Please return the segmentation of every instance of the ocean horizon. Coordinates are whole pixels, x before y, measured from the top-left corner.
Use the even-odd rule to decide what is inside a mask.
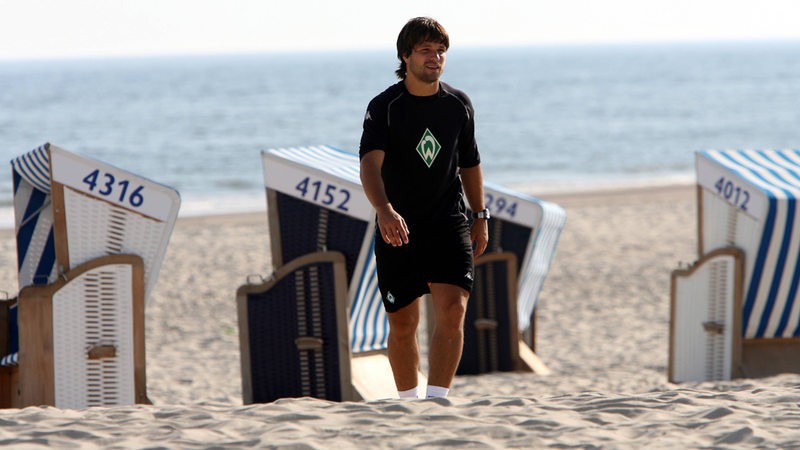
[[[534,195],[593,188],[693,183],[695,152],[707,149],[800,148],[800,112],[796,106],[800,91],[800,41],[763,41],[757,42],[561,45],[526,47],[450,49],[443,80],[470,94],[476,111],[476,132],[486,180]],[[396,59],[392,51],[367,50],[233,55],[130,57],[40,61],[0,61],[0,135],[0,154],[6,161],[48,142],[176,188],[182,196],[181,216],[262,211],[266,207],[260,153],[264,149],[325,144],[356,153],[367,101],[395,82]],[[11,172],[9,165],[0,180],[0,228],[13,227]]]

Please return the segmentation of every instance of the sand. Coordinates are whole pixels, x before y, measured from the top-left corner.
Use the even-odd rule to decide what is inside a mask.
[[[242,405],[235,290],[252,274],[268,275],[271,271],[266,213],[179,219],[153,297],[147,309],[147,386],[152,405],[66,410],[50,407],[0,410],[0,444],[24,448],[343,448],[648,448],[800,448],[800,375],[786,374],[768,378],[699,383],[670,384],[667,379],[670,271],[696,259],[696,200],[693,186],[663,186],[659,187],[541,195],[567,209],[568,219],[538,304],[536,352],[553,372],[548,377],[521,372],[456,377],[449,399],[407,401],[395,400],[338,403],[314,399],[285,399],[270,404]],[[12,231],[0,229],[0,289],[16,293],[15,246]]]

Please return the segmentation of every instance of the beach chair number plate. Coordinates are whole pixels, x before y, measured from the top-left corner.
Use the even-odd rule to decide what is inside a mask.
[[[295,187],[296,191],[300,193],[300,198],[327,206],[332,206],[336,209],[345,212],[349,211],[348,203],[351,197],[350,190],[318,180],[314,180],[309,177],[304,177]]]
[[[759,220],[763,219],[766,209],[766,198],[758,193],[748,189],[748,184],[742,181],[740,177],[734,175],[704,158],[700,158],[697,162],[697,182],[711,193],[715,194],[737,209]]]
[[[718,179],[714,186],[717,193],[727,201],[743,211],[747,211],[747,207],[750,200],[750,194],[748,190],[736,184],[732,180],[727,179],[723,176]]]
[[[100,186],[97,193],[103,196],[109,196],[118,194],[117,202],[122,203],[127,203],[134,207],[140,207],[144,202],[144,198],[142,194],[144,187],[140,185],[131,190],[130,195],[127,195],[131,184],[130,180],[117,180],[113,174],[102,172],[97,168],[83,178],[83,182],[88,186],[89,192],[94,192],[98,184],[98,179],[100,179]]]
[[[512,218],[516,215],[518,205],[516,201],[511,201],[502,196],[492,194],[488,192],[484,194],[486,207],[490,209],[492,216]]]
[[[119,206],[162,221],[170,219],[173,201],[169,190],[158,184],[147,179],[103,163],[62,151],[53,148],[51,157],[53,176],[54,180],[77,191],[96,198],[100,198],[108,202]]]
[[[496,219],[501,219],[527,227],[541,220],[541,208],[532,201],[523,197],[518,197],[513,193],[496,187],[490,184],[484,184],[484,199],[486,207],[490,209],[491,216]]]

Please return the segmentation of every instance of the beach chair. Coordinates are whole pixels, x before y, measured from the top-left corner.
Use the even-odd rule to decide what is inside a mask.
[[[388,325],[377,286],[373,251],[374,213],[360,186],[358,156],[329,146],[265,150],[262,155],[267,204],[272,262],[275,270],[271,280],[258,286],[249,283],[239,288],[237,295],[240,329],[240,350],[242,354],[242,382],[245,403],[260,401],[256,392],[269,391],[274,398],[299,396],[296,390],[275,391],[272,386],[255,386],[279,375],[257,375],[254,369],[262,363],[263,356],[254,353],[256,331],[251,326],[260,320],[271,321],[266,311],[256,310],[255,304],[268,302],[284,305],[291,310],[293,302],[306,303],[306,299],[290,290],[282,295],[289,296],[289,306],[282,300],[267,300],[278,295],[271,292],[282,289],[280,279],[305,270],[294,266],[311,255],[339,254],[343,260],[343,277],[333,277],[331,283],[319,285],[324,301],[336,303],[323,308],[330,313],[343,314],[346,326],[337,326],[338,340],[324,339],[327,343],[348,342],[347,352],[330,344],[323,347],[323,351],[338,351],[340,363],[324,365],[325,374],[314,375],[328,380],[341,379],[341,395],[315,396],[335,400],[370,400],[397,396],[394,381],[386,353]],[[276,365],[269,366],[271,371],[295,370],[301,363],[303,353],[291,345],[291,349],[270,350],[294,352],[294,369]],[[338,297],[331,294],[341,289],[346,293],[345,302],[334,302]],[[291,339],[300,339],[305,336],[296,335]]]
[[[696,156],[698,220],[698,261],[692,268],[673,271],[669,380],[677,382],[760,377],[786,372],[800,373],[800,227],[800,211],[797,207],[797,199],[800,194],[800,150],[761,150],[717,151],[699,151]]]
[[[19,355],[19,406],[44,401],[59,407],[77,407],[144,402],[144,340],[143,311],[157,278],[176,218],[180,201],[176,191],[113,166],[47,144],[12,160],[20,291],[18,303]],[[79,361],[70,343],[81,342],[77,350],[113,369],[101,371],[95,388],[82,373],[64,361]],[[51,378],[56,380],[54,391],[50,394]],[[103,312],[99,318],[90,306]],[[112,394],[114,390],[130,393],[123,395]],[[87,388],[93,392],[91,396],[83,395]],[[97,395],[96,389],[109,391]],[[84,338],[75,337],[85,332]]]
[[[312,397],[338,401],[357,399],[350,382],[350,351],[347,339],[347,284],[344,255],[339,252],[314,252],[294,259],[277,270],[272,278],[262,283],[241,286],[237,294],[237,310],[240,332],[244,404],[271,402],[284,397]]]
[[[550,267],[561,232],[566,222],[566,213],[559,205],[513,191],[502,186],[487,182],[484,186],[485,202],[493,217],[489,221],[489,243],[483,256],[477,260],[474,289],[468,302],[465,320],[465,342],[462,360],[456,374],[473,374],[497,371],[530,371],[540,374],[549,374],[549,369],[535,353],[535,307]],[[496,341],[495,333],[506,330],[513,324],[519,330]],[[427,300],[429,337],[433,327],[432,304]],[[509,279],[514,283],[514,290],[505,287]],[[496,361],[492,364],[476,363],[479,361]],[[497,342],[499,346],[489,345],[489,342]]]

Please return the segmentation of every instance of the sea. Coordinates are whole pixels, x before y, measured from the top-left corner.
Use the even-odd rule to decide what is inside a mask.
[[[451,48],[442,80],[468,93],[475,107],[476,133],[486,180],[534,195],[599,187],[694,182],[694,153],[703,149],[800,148],[800,41],[670,43]],[[366,104],[395,80],[397,61],[392,49],[378,50],[209,55],[0,61],[0,159],[6,162],[47,142],[102,161],[177,189],[182,197],[181,216],[265,210],[266,205],[260,154],[263,149],[326,144],[357,153]],[[0,171],[0,227],[13,227],[11,165]]]

